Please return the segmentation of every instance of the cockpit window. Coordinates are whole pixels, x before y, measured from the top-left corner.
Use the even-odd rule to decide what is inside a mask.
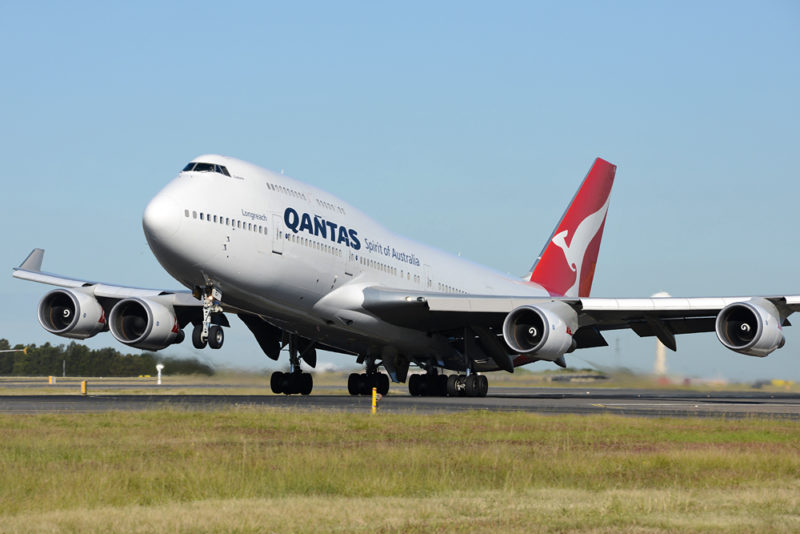
[[[190,162],[183,168],[182,172],[194,171],[195,172],[214,172],[222,174],[226,176],[231,176],[229,172],[225,166],[208,163],[198,162]]]
[[[215,166],[214,164],[198,162],[195,166],[193,170],[196,172],[215,172]]]

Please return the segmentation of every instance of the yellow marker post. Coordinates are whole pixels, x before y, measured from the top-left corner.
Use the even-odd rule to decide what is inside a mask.
[[[86,395],[87,393],[87,381],[82,381],[81,384],[81,393],[82,395]]]
[[[48,379],[48,384],[51,385],[53,384],[53,376],[49,376]]]
[[[374,414],[377,412],[377,388],[373,386],[372,391],[372,406],[371,413]]]

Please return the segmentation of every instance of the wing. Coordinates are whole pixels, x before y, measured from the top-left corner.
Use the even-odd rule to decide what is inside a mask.
[[[586,348],[608,345],[601,333],[608,330],[631,329],[642,337],[655,336],[667,347],[676,350],[675,335],[716,331],[718,318],[732,322],[743,329],[752,327],[753,337],[789,325],[787,317],[800,309],[800,296],[736,297],[708,298],[631,298],[623,299],[556,297],[534,298],[511,296],[453,295],[437,293],[415,292],[372,287],[364,289],[364,308],[387,322],[424,331],[444,333],[453,336],[464,336],[465,329],[477,327],[489,328],[497,336],[503,335],[508,342],[509,332],[503,328],[522,309],[544,310],[544,316],[556,314],[563,321],[575,344],[571,348]],[[749,340],[743,335],[742,339],[723,344],[734,350],[753,355],[767,355],[747,353]],[[746,320],[752,318],[752,325]]]
[[[67,288],[82,288],[99,299],[107,299],[114,302],[127,298],[136,297],[142,298],[151,297],[171,297],[165,300],[176,306],[197,307],[202,308],[202,303],[198,300],[187,290],[167,290],[139,288],[101,283],[49,273],[41,271],[44,253],[44,249],[36,248],[28,256],[19,267],[13,269],[13,277],[24,280],[42,283]]]
[[[56,289],[45,295],[39,306],[39,319],[45,329],[58,335],[76,339],[84,339],[109,329],[107,318],[120,301],[130,301],[130,315],[138,315],[144,324],[126,326],[129,330],[130,338],[120,339],[126,344],[148,350],[156,350],[183,339],[182,329],[191,323],[197,324],[202,321],[202,303],[186,290],[169,290],[140,288],[96,282],[49,273],[41,271],[45,250],[36,248],[13,273],[14,278],[57,286],[64,289]],[[217,324],[230,325],[223,314],[219,314]]]

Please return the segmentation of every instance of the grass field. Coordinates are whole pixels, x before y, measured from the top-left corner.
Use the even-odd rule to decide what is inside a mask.
[[[642,419],[607,416],[541,416],[522,413],[474,413],[431,415],[375,415],[245,408],[206,412],[171,410],[92,414],[0,415],[0,531],[143,532],[537,532],[800,532],[800,423],[757,420]]]

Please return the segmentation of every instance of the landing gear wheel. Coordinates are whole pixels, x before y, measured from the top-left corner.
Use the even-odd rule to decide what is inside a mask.
[[[276,371],[278,372],[273,372],[270,378],[270,383],[271,389],[274,394],[280,394],[284,392],[281,387],[283,383],[284,379],[284,372]]]
[[[388,375],[382,373],[378,375],[377,385],[376,385],[378,393],[383,396],[387,395],[389,391],[390,387],[390,380]]]
[[[359,374],[355,373],[351,373],[348,377],[348,382],[347,384],[348,392],[351,396],[355,396],[359,394],[359,387],[358,389],[359,381]]]
[[[466,396],[471,397],[476,397],[479,390],[479,375],[471,375],[466,377],[465,386]]]
[[[390,380],[387,374],[377,372],[372,374],[362,373],[351,373],[348,377],[348,384],[347,382],[348,393],[353,396],[361,395],[368,396],[372,394],[372,388],[376,388],[378,393],[382,395],[387,395],[390,388]]]
[[[447,377],[446,388],[446,392],[448,396],[454,397],[459,395],[458,385],[459,375],[449,375]]]
[[[214,349],[218,349],[222,347],[224,340],[224,332],[221,326],[216,325],[212,325],[209,329],[208,343],[210,348]]]
[[[435,384],[435,393],[431,392],[437,396],[443,396],[441,397],[447,396],[447,379],[448,381],[447,375],[442,374],[436,375]]]
[[[299,375],[299,390],[298,392],[302,395],[306,396],[310,394],[313,388],[313,378],[311,374],[307,373],[303,373]]]
[[[409,392],[412,396],[420,396],[423,394],[420,390],[419,384],[422,382],[420,375],[415,375],[410,376],[408,380],[408,384]]]
[[[202,338],[202,325],[195,325],[193,329],[192,336],[192,343],[195,349],[203,349],[207,346],[207,341]]]
[[[478,376],[479,381],[478,394],[479,397],[486,397],[488,390],[488,378],[482,374]]]

